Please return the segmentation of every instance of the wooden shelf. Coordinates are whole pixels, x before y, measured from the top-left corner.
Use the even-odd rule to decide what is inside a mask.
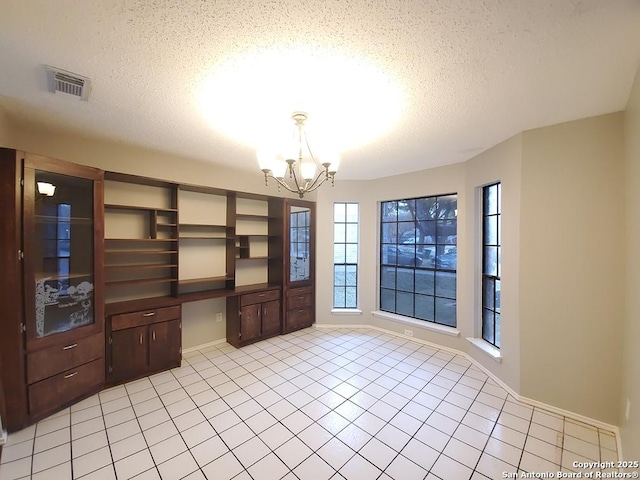
[[[233,237],[219,237],[197,236],[180,236],[179,235],[178,240],[232,240],[235,238]]]
[[[65,279],[70,279],[83,278],[90,277],[94,275],[94,273],[80,273],[65,275],[49,275],[38,273],[36,273],[36,281],[60,280]],[[55,258],[57,257],[52,257]]]
[[[110,254],[130,254],[153,255],[161,255],[172,254],[176,254],[179,252],[176,250],[105,250],[105,253]]]
[[[149,284],[164,283],[175,282],[177,278],[151,278],[147,279],[131,279],[127,280],[107,281],[104,283],[108,286],[113,286],[120,285],[118,286],[126,285]]]
[[[180,223],[179,225],[180,227],[193,228],[227,228],[227,225],[213,224],[206,224],[186,223]]]
[[[151,212],[155,211],[158,212],[175,213],[179,211],[177,209],[159,208],[144,206],[123,205],[117,204],[104,204],[105,209],[123,210],[146,211]]]
[[[139,263],[134,263],[130,264],[104,265],[107,270],[116,270],[139,269],[156,269],[175,268],[179,265],[175,264]]]
[[[235,279],[233,276],[218,276],[216,277],[208,277],[188,279],[183,279],[178,281],[179,286],[193,285],[198,284],[217,282],[231,280]]]
[[[254,256],[252,257],[236,257],[236,261],[241,260],[262,260],[266,259],[275,258],[277,257],[261,256]]]
[[[270,216],[266,215],[248,214],[236,213],[236,219],[255,220],[268,220]]]
[[[175,242],[178,240],[174,238],[168,239],[163,239],[151,238],[147,239],[139,238],[106,238],[104,242],[117,242],[121,243],[138,242],[156,242],[160,243],[165,242]]]
[[[159,227],[176,227],[179,225],[175,223],[157,223],[156,226]]]

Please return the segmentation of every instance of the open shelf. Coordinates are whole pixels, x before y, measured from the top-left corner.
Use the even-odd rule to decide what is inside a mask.
[[[170,238],[114,238],[107,238],[104,242],[124,243],[137,242],[155,242],[159,243],[166,242],[176,242],[178,239]]]
[[[129,254],[152,255],[161,255],[176,254],[179,252],[176,250],[133,250],[129,249],[127,250],[123,250],[117,249],[119,250],[105,250],[106,254]]]
[[[132,210],[152,212],[154,211],[157,212],[175,213],[179,210],[168,208],[160,208],[145,206],[139,206],[119,204],[105,204],[105,209],[124,210]]]
[[[232,276],[219,276],[215,277],[208,277],[188,279],[182,279],[178,281],[179,286],[192,285],[225,281],[232,280],[235,278]]]
[[[179,265],[175,264],[168,264],[146,263],[131,263],[129,264],[117,264],[105,265],[105,269],[110,270],[117,270],[140,269],[158,269],[175,268]]]
[[[176,281],[176,278],[149,278],[145,279],[130,279],[122,280],[106,281],[105,285],[110,286],[120,285],[118,286],[127,285],[153,284],[158,283],[167,283]]]

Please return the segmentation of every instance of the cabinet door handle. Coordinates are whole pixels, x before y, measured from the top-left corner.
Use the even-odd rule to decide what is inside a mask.
[[[139,342],[142,346],[143,342],[143,337],[142,333],[139,337]]]
[[[154,329],[152,332],[152,340],[155,341],[156,339],[156,333]]]
[[[303,312],[306,310],[302,309],[299,309],[298,312]]]
[[[74,348],[77,347],[77,343],[76,343],[69,345],[62,348],[64,350],[69,350]]]
[[[145,313],[141,316],[146,317],[150,317],[155,315],[157,313],[154,311],[152,312]]]
[[[65,379],[68,379],[73,377],[78,374],[77,370],[76,372],[71,373],[64,376]]]
[[[259,296],[257,297],[263,297],[267,294],[263,293],[261,293],[257,295]]]

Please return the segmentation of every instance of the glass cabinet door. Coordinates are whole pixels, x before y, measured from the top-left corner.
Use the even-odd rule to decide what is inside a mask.
[[[291,206],[289,214],[289,264],[290,268],[289,277],[289,282],[305,281],[310,279],[311,271],[311,257],[310,252],[311,230],[311,213],[309,208],[297,206]]]
[[[29,209],[32,213],[29,218],[25,218],[25,234],[31,238],[25,238],[25,258],[28,263],[26,282],[32,282],[34,296],[26,299],[28,313],[34,308],[35,325],[30,325],[29,337],[38,339],[95,323],[94,282],[94,180],[35,169],[25,177],[25,188],[31,191],[25,196],[27,204],[32,203]]]

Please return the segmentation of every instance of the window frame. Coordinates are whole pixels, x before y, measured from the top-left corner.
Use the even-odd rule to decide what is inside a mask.
[[[501,245],[502,227],[502,181],[496,181],[481,187],[481,254],[480,297],[480,338],[491,346],[499,350],[501,345],[501,307],[500,303],[502,266],[501,261],[502,243]],[[487,252],[494,247],[496,251],[495,261],[496,267],[494,272],[487,272],[488,257]],[[496,208],[493,212],[488,205],[487,198],[488,189],[496,187]],[[495,218],[495,242],[491,241],[487,227],[488,220]],[[491,324],[491,335],[487,330],[489,320]],[[486,303],[490,297],[491,304]]]
[[[359,202],[349,202],[344,201],[333,203],[333,241],[334,257],[333,268],[332,311],[339,311],[357,310],[359,307],[359,261],[360,239],[360,206]],[[344,267],[344,280],[343,284],[337,284],[336,281],[338,277],[337,267]],[[338,305],[336,301],[338,289],[342,289],[344,301],[344,305]],[[344,214],[341,220],[337,220],[336,209],[339,205],[344,207]],[[349,220],[349,206],[355,206],[356,221]],[[348,225],[355,226],[355,241],[350,239]],[[342,241],[337,241],[340,226],[343,226],[343,236]],[[336,246],[344,246],[344,253],[342,256],[337,250]],[[348,302],[349,292],[352,292],[355,298],[353,302]],[[348,253],[347,245],[351,245],[355,252]],[[347,281],[350,276],[355,280],[352,282]],[[353,271],[348,272],[349,268]]]
[[[379,311],[400,316],[430,325],[434,325],[457,329],[457,272],[458,192],[440,194],[380,202],[379,254],[378,305]],[[398,204],[405,202],[412,218],[400,218]],[[385,213],[387,206],[392,210],[395,202],[395,220],[389,220]],[[402,273],[410,287],[399,287],[399,278]],[[414,232],[406,241],[401,240],[408,232]],[[387,303],[393,296],[393,308]],[[406,305],[399,307],[398,298]],[[390,241],[395,232],[395,241]],[[424,265],[426,259],[430,264]],[[410,304],[411,308],[404,308]]]

